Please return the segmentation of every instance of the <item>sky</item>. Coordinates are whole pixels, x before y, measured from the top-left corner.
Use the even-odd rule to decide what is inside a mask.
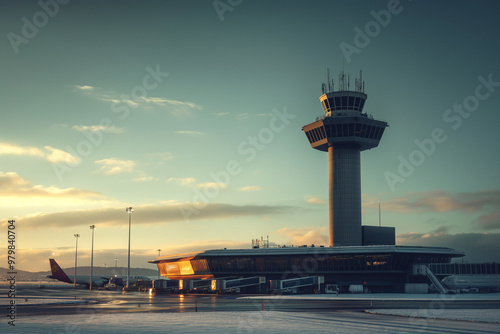
[[[33,271],[49,270],[48,259],[54,257],[62,267],[73,267],[77,240],[79,265],[90,264],[92,237],[90,225],[94,225],[94,266],[127,265],[129,215],[124,208],[131,206],[131,267],[155,268],[146,262],[157,256],[217,248],[250,248],[252,239],[269,236],[272,245],[328,244],[328,154],[312,149],[301,128],[323,114],[319,98],[328,67],[335,81],[342,70],[354,79],[362,69],[367,97],[364,111],[389,124],[378,147],[361,153],[363,225],[378,225],[378,207],[380,202],[382,225],[396,227],[397,245],[447,246],[466,253],[466,262],[500,261],[500,179],[498,175],[500,131],[500,47],[496,41],[500,32],[500,5],[497,1],[372,1],[89,1],[45,0],[0,2],[0,203],[1,267],[7,267],[8,220],[15,220],[16,268]]]

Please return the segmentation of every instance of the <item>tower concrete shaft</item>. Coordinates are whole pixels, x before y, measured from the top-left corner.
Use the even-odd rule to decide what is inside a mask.
[[[313,148],[321,151],[328,152],[329,168],[329,246],[362,246],[360,154],[361,151],[377,147],[387,124],[386,122],[374,120],[372,116],[362,112],[367,96],[364,92],[364,84],[361,78],[355,80],[355,90],[349,90],[349,81],[342,72],[339,79],[339,90],[335,91],[333,81],[323,84],[323,94],[319,98],[326,115],[302,128]]]
[[[328,149],[329,171],[329,244],[330,248],[334,245],[339,246],[347,245],[354,246],[362,246],[361,213],[361,185],[360,162],[360,152],[359,147],[351,145],[344,145],[339,147],[329,146]]]

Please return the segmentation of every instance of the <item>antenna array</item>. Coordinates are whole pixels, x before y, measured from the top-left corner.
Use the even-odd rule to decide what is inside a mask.
[[[342,70],[339,75],[339,86],[338,91],[350,91],[350,76],[345,74]],[[327,68],[327,82],[322,84],[322,93],[325,94],[335,91],[334,80],[330,78],[330,70],[331,69]],[[362,71],[360,70],[359,78],[355,78],[354,89],[355,91],[364,93],[364,82],[362,78]]]

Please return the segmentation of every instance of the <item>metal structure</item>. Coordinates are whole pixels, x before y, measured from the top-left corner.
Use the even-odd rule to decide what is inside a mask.
[[[310,276],[308,277],[302,277],[280,280],[275,280],[271,281],[271,288],[274,290],[278,290],[280,291],[292,289],[296,289],[300,287],[316,285],[318,286],[318,291],[320,291],[320,287],[324,282],[324,276]]]
[[[90,228],[92,231],[92,240],[91,257],[91,271],[89,285],[89,289],[92,290],[93,276],[93,257],[94,239],[94,235],[95,225],[91,225]]]
[[[234,289],[238,289],[243,287],[254,286],[266,283],[266,278],[261,276],[256,276],[254,277],[247,277],[235,279],[217,279],[211,280],[211,290],[223,291],[228,290]]]
[[[74,277],[74,288],[76,288],[77,274],[77,258],[78,242],[78,238],[81,236],[78,234],[74,234],[75,239],[76,239],[75,256],[75,260]]]
[[[130,250],[131,232],[131,215],[135,210],[131,207],[127,207],[126,210],[127,213],[129,213],[129,230],[128,249],[128,261],[127,274],[127,278],[126,289],[129,289],[129,285],[130,269]]]
[[[361,71],[359,78],[355,78],[354,89],[350,90],[350,78],[342,72],[339,77],[339,86],[337,91],[334,87],[334,81],[330,79],[328,70],[328,83],[322,85],[323,94],[319,98],[324,110],[325,115],[302,128],[306,135],[312,148],[328,153],[329,167],[329,227],[330,233],[329,246],[362,246],[361,217],[361,192],[360,155],[361,151],[377,147],[385,129],[389,125],[385,122],[376,120],[370,115],[362,112],[367,96],[364,92],[364,84]]]

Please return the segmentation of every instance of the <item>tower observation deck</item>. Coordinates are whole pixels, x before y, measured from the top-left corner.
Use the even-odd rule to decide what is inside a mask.
[[[360,156],[361,151],[377,147],[385,129],[389,125],[385,122],[376,120],[370,115],[362,112],[367,96],[364,92],[364,84],[361,71],[359,78],[355,78],[354,89],[350,91],[350,78],[341,71],[336,91],[328,70],[328,82],[323,84],[320,99],[325,115],[302,128],[313,149],[328,152],[329,168],[329,246],[362,246],[361,209],[361,189]]]

